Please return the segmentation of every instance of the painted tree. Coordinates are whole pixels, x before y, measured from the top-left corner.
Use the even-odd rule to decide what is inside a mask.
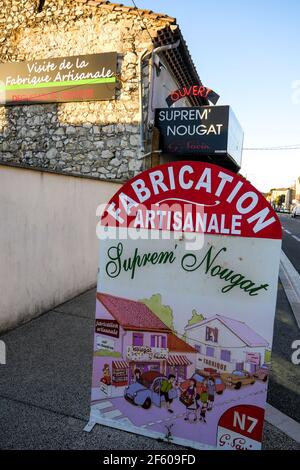
[[[161,294],[158,293],[153,295],[148,299],[141,299],[140,302],[144,303],[165,325],[174,331],[173,316],[173,311],[171,307],[167,305],[163,305],[162,302]]]
[[[200,314],[195,310],[197,309],[193,309],[192,312],[192,316],[188,322],[188,326],[198,323],[206,319],[205,318],[202,314]],[[185,331],[182,336],[182,339],[185,341],[187,341],[187,332]]]
[[[200,314],[195,310],[197,309],[193,309],[192,312],[192,316],[188,323],[189,326],[200,322],[204,320],[206,318],[201,314]]]

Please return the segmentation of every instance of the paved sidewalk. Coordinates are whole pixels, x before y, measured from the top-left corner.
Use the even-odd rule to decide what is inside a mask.
[[[28,323],[2,336],[7,348],[7,364],[0,367],[0,449],[101,449],[105,450],[124,449],[142,449],[153,450],[178,448],[177,446],[98,425],[90,434],[83,431],[89,417],[90,390],[92,367],[92,341],[95,307],[95,290],[93,289],[83,294]],[[300,449],[300,445],[270,424],[266,422],[264,434],[264,449]]]

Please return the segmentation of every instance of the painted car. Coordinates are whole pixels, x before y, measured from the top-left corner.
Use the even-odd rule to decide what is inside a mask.
[[[222,373],[221,376],[226,386],[233,388],[237,390],[241,388],[242,386],[251,384],[251,385],[255,383],[255,379],[254,376],[247,371],[245,370],[234,370],[233,372],[229,373]]]
[[[159,373],[154,371],[149,371],[142,374],[139,382],[135,382],[130,385],[125,389],[124,394],[124,398],[129,402],[134,405],[140,406],[145,409],[149,409],[151,407],[152,403],[156,406],[161,407],[161,403],[164,401],[164,397],[160,395],[160,390],[162,381],[168,379]],[[172,388],[168,394],[170,399],[174,399],[178,397],[178,393],[176,389]]]
[[[221,395],[226,388],[225,384],[220,374],[217,370],[209,368],[201,370],[200,369],[199,373],[207,378],[211,378],[210,377],[214,378],[215,382],[216,392],[217,394]]]
[[[267,365],[265,364],[264,364],[259,368],[258,368],[256,372],[253,374],[254,378],[262,381],[265,382],[267,381],[269,373],[269,369]]]
[[[190,384],[190,380],[193,379],[196,381],[196,390],[199,395],[203,390],[204,386],[203,384],[205,379],[209,379],[207,378],[212,377],[215,379],[216,393],[220,395],[222,394],[226,387],[220,375],[221,374],[207,374],[206,371],[201,371],[194,373],[191,378],[184,381],[180,384],[180,387],[182,391],[184,391],[188,388]]]

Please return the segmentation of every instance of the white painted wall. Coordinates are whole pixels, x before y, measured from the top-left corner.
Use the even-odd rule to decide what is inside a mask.
[[[0,284],[1,288],[0,303],[0,330],[5,330],[30,319],[86,290],[96,284],[98,259],[98,240],[96,236],[96,208],[98,204],[106,202],[119,188],[120,184],[80,178],[0,165],[0,212],[1,216],[0,235]]]
[[[161,68],[159,76],[157,74],[154,66],[152,105],[149,102],[149,121],[154,120],[154,110],[157,108],[167,108],[166,98],[168,97],[170,93],[178,89],[179,85],[167,67],[167,65],[161,57],[160,60],[165,66]],[[172,104],[172,108],[187,107],[192,106],[186,97]]]

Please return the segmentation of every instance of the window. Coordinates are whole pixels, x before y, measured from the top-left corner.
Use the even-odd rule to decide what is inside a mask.
[[[222,361],[230,362],[231,358],[231,351],[227,350],[221,350],[221,357],[220,357]]]
[[[210,357],[214,357],[214,355],[215,349],[212,347],[207,346],[206,351],[206,355]]]
[[[133,346],[143,346],[143,334],[137,333],[133,333]]]
[[[154,347],[159,348],[166,348],[166,338],[165,336],[157,335],[151,335],[150,342],[150,346],[154,348]]]
[[[195,344],[197,345],[194,345],[194,347],[197,352],[197,353],[201,353],[201,346],[199,344]]]
[[[218,329],[216,328],[206,327],[206,341],[209,341],[217,343],[218,341]]]

